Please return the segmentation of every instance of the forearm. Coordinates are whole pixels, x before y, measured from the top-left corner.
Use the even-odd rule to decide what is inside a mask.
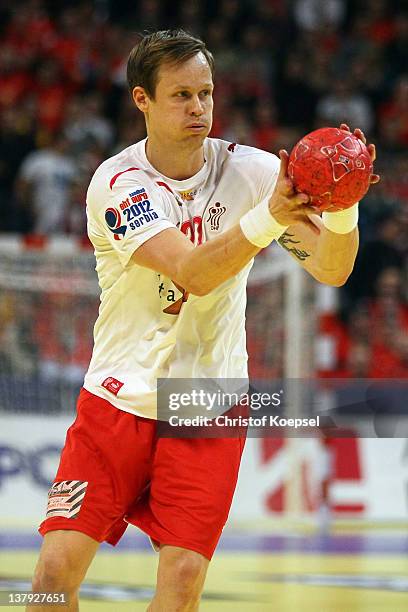
[[[201,296],[208,293],[241,271],[260,250],[281,237],[283,233],[293,222],[310,225],[308,214],[313,214],[314,208],[307,206],[308,196],[296,193],[287,175],[288,154],[281,150],[281,166],[275,189],[271,197],[263,200],[256,206],[243,215],[237,225],[216,237],[195,248],[185,235],[175,228],[166,229],[145,242],[135,252],[132,258],[134,263],[151,269],[171,279],[186,292]]]
[[[359,239],[358,229],[357,228],[346,234],[337,234],[322,226],[316,245],[315,257],[316,267],[314,276],[321,282],[331,285],[340,286],[344,284],[351,273],[353,269],[358,249]]]
[[[240,223],[215,239],[190,252],[188,257],[183,259],[181,265],[181,273],[189,284],[196,280],[198,286],[196,290],[191,290],[192,293],[203,292],[198,295],[207,293],[228,279],[234,276],[263,248],[269,245],[274,239],[278,239],[288,226],[279,223],[271,213],[270,206],[277,200],[272,197],[264,200],[240,218]],[[282,208],[288,200],[280,198],[278,202]]]
[[[205,295],[224,282],[235,275],[247,265],[250,260],[256,256],[260,249],[249,242],[245,237],[239,225],[237,225],[216,238],[193,249],[181,259],[177,271],[175,280],[190,292],[196,295]]]
[[[187,237],[177,229],[171,228],[161,232],[139,247],[132,256],[134,263],[154,270],[170,279],[187,292],[196,295],[205,295],[237,273],[261,250],[246,239],[239,224],[213,239],[195,247]]]
[[[279,240],[280,245],[289,252],[296,261],[319,282],[334,286],[340,286],[345,283],[353,268],[358,248],[359,240],[356,217],[350,221],[350,229],[346,226],[344,233],[338,233],[344,229],[342,219],[339,226],[338,218],[330,217],[325,221],[330,225],[331,229],[326,227],[323,219],[316,215],[311,215],[310,220],[313,224],[314,231],[309,227],[298,225],[290,226]],[[335,213],[326,213],[332,215]]]

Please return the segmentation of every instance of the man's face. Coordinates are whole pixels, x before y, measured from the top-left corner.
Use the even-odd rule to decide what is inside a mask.
[[[180,65],[163,64],[159,69],[155,95],[155,100],[148,98],[148,106],[146,114],[149,134],[165,141],[170,141],[201,146],[203,141],[210,131],[212,123],[213,100],[212,96],[213,86],[211,71],[203,53],[199,53]]]

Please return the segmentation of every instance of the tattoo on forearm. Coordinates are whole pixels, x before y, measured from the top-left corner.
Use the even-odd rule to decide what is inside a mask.
[[[290,245],[300,244],[300,241],[294,240],[294,235],[287,232],[285,232],[279,239],[278,241],[281,246],[296,257],[301,261],[304,261],[311,254],[307,252],[296,247]]]

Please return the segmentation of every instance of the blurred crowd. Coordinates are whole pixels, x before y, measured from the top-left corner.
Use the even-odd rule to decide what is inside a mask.
[[[383,178],[363,202],[360,217],[362,243],[355,271],[342,292],[340,310],[323,318],[319,325],[332,346],[321,370],[323,375],[406,375],[408,366],[408,318],[406,289],[408,212],[408,12],[403,0],[181,0],[167,3],[156,0],[76,0],[64,1],[31,0],[12,2],[0,1],[0,232],[49,235],[66,234],[83,236],[86,232],[85,209],[86,188],[95,169],[104,159],[145,136],[144,118],[134,107],[128,92],[125,74],[127,55],[146,29],[181,27],[204,38],[216,61],[215,116],[211,135],[275,152],[282,146],[288,149],[305,133],[321,125],[336,125],[344,121],[365,131],[368,139],[377,143],[378,160],[375,168]],[[265,342],[264,329],[270,329],[271,313],[265,307],[265,299],[254,296],[250,306],[255,322],[253,344]],[[269,341],[265,350],[279,353],[278,343]],[[278,356],[269,355],[267,363],[274,363]]]

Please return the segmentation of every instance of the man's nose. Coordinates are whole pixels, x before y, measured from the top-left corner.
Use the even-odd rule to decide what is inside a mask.
[[[204,108],[202,103],[198,95],[192,97],[191,102],[191,106],[190,111],[192,115],[200,116],[204,112]]]

